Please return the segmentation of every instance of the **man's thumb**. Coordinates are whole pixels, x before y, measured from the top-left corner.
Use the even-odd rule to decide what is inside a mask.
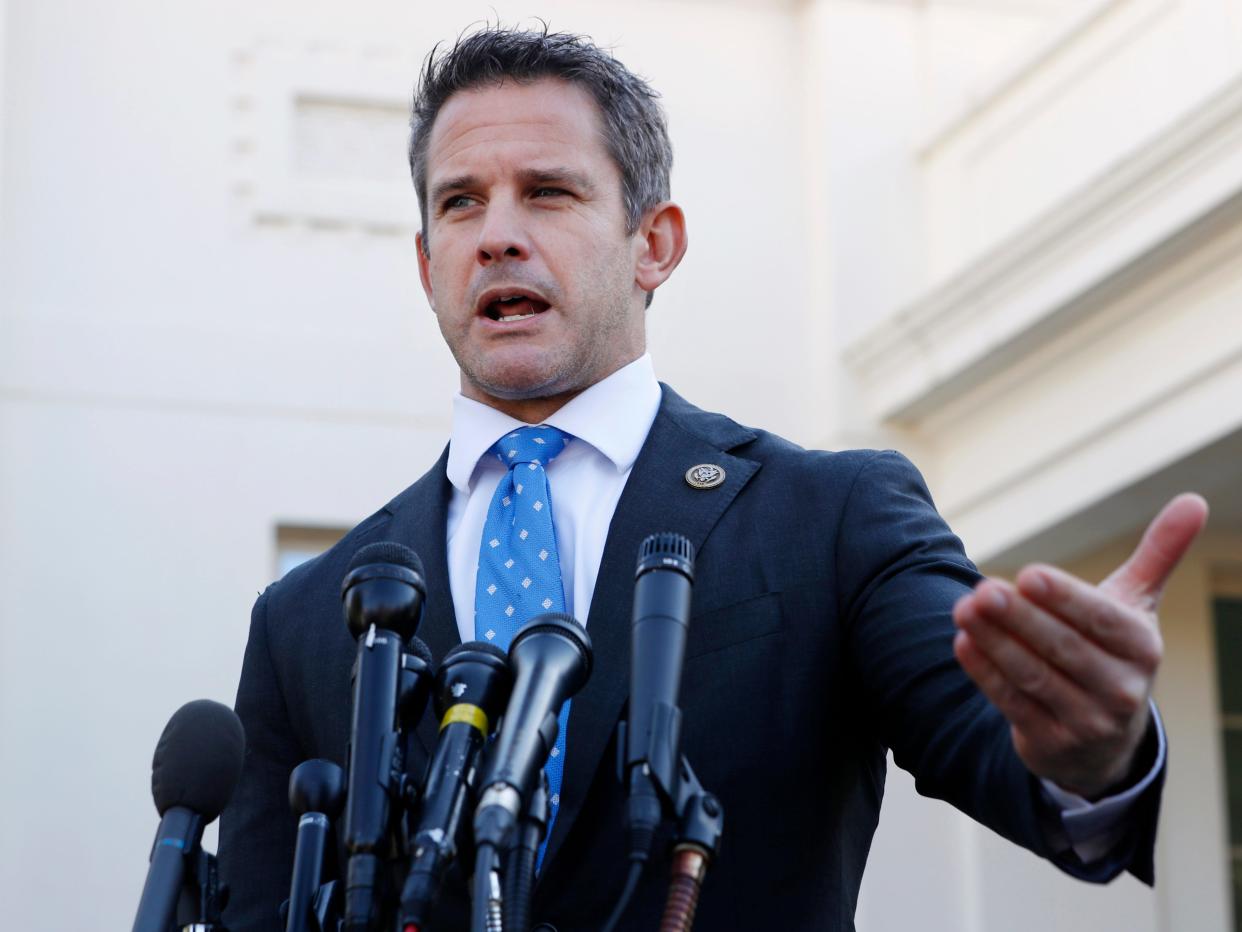
[[[1147,600],[1154,604],[1158,600],[1168,578],[1207,521],[1208,505],[1203,497],[1195,493],[1182,493],[1167,503],[1149,525],[1134,552],[1102,585],[1120,595],[1134,601]]]

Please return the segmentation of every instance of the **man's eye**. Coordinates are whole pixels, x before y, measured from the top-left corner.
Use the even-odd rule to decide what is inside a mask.
[[[446,211],[464,208],[469,206],[473,203],[473,199],[467,195],[455,195],[446,199],[443,203],[443,209]]]
[[[535,190],[533,193],[534,197],[542,198],[562,196],[568,196],[569,192],[563,189],[552,187],[542,187]]]

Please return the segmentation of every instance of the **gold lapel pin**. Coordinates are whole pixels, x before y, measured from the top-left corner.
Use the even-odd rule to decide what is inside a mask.
[[[685,481],[692,487],[698,489],[708,489],[717,487],[724,483],[726,476],[725,470],[720,466],[713,464],[700,464],[690,468],[685,475]]]

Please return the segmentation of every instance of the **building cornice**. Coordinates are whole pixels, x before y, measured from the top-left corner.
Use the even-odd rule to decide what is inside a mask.
[[[926,415],[1054,338],[1140,278],[1156,272],[1242,213],[1242,76],[1235,78],[1161,134],[1073,196],[1069,196],[956,275],[888,315],[846,348],[842,359],[859,384],[864,405],[876,420],[897,425],[916,425]]]

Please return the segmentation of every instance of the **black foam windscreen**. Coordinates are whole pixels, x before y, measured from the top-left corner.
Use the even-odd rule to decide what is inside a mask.
[[[396,564],[415,571],[420,577],[424,575],[421,560],[413,550],[401,544],[391,541],[380,541],[365,546],[356,551],[347,570],[353,570],[364,565],[382,563]]]
[[[412,636],[406,644],[406,652],[418,657],[426,663],[429,668],[434,666],[434,662],[432,653],[429,647],[420,639]]]
[[[152,765],[152,791],[157,810],[161,816],[171,807],[182,806],[200,814],[208,821],[215,819],[227,804],[235,789],[241,774],[245,748],[244,730],[239,719],[232,709],[220,703],[205,699],[192,701],[182,706],[170,719],[157,742]]]
[[[508,663],[508,654],[496,645],[485,641],[470,641],[454,646],[444,657],[441,662],[441,666],[461,653],[472,651],[487,653]]]

